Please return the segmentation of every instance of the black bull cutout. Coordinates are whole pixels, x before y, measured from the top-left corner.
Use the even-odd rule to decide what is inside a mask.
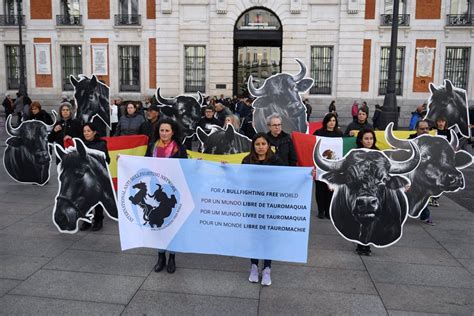
[[[252,105],[254,109],[253,116],[253,121],[257,132],[268,132],[268,128],[266,120],[271,114],[278,113],[282,118],[282,129],[287,133],[297,132],[306,133],[308,129],[308,125],[306,112],[306,108],[302,101],[300,94],[305,92],[310,89],[315,80],[308,78],[304,78],[306,74],[306,66],[300,61],[296,59],[301,68],[299,73],[295,75],[284,73],[279,73],[267,78],[259,89],[255,88],[253,84],[253,79],[251,75],[248,80],[248,90],[252,96],[257,98]]]
[[[201,127],[197,127],[196,133],[198,138],[201,143],[202,152],[208,154],[233,154],[249,152],[251,147],[251,140],[247,137],[236,132],[231,124],[228,124],[225,129],[219,126],[213,125],[211,133],[207,134]]]
[[[320,139],[314,150],[314,164],[327,173],[322,176],[322,180],[335,188],[330,207],[331,219],[338,232],[346,239],[363,245],[373,245],[377,247],[383,247],[390,246],[402,237],[403,225],[407,218],[408,202],[405,190],[410,184],[408,178],[399,175],[415,170],[420,161],[420,152],[415,144],[410,143],[410,156],[408,160],[399,161],[388,158],[385,154],[377,150],[361,149],[352,149],[342,160],[329,160],[323,157],[320,152]]]
[[[109,88],[109,87],[97,79],[98,78],[94,75],[90,78],[80,74],[78,79],[71,75],[69,80],[74,87],[74,97],[76,102],[77,108],[76,118],[83,124],[85,123],[94,121],[95,117],[99,118],[110,130],[111,125],[110,120]]]
[[[427,206],[430,197],[437,197],[441,195],[445,192],[455,192],[465,188],[465,183],[464,175],[460,170],[467,167],[473,162],[472,157],[468,152],[462,150],[458,150],[458,138],[455,132],[451,129],[451,143],[441,136],[422,135],[412,140],[402,140],[395,138],[392,131],[394,123],[390,123],[385,130],[385,135],[387,142],[399,150],[392,150],[384,151],[387,155],[393,159],[406,159],[409,155],[408,150],[413,142],[420,148],[421,158],[420,165],[415,169],[405,174],[412,184],[406,194],[408,198],[409,206],[409,211],[408,215],[415,218],[419,217],[422,211]]]
[[[10,136],[6,141],[6,147],[3,158],[4,167],[8,175],[17,182],[28,184],[44,185],[49,181],[50,173],[51,156],[49,152],[48,141],[48,132],[55,124],[48,125],[41,121],[35,120],[30,120],[22,122],[19,127],[13,128],[11,124],[12,114],[6,119],[6,131]],[[53,110],[54,122],[56,119],[56,114]]]
[[[67,233],[75,233],[78,229],[78,221],[83,221],[90,222],[93,217],[92,210],[99,204],[101,204],[109,217],[116,220],[118,214],[115,194],[108,167],[105,158],[105,154],[100,151],[87,148],[80,139],[74,138],[74,146],[64,150],[59,145],[55,145],[56,155],[61,161],[58,167],[58,171],[59,189],[56,198],[53,213],[53,222],[60,232]]]
[[[465,137],[470,137],[469,119],[467,95],[466,91],[462,89],[454,87],[450,80],[444,80],[444,85],[437,87],[435,87],[431,82],[429,86],[431,93],[429,100],[425,119],[435,122],[437,118],[443,117],[447,119],[448,127],[451,128],[457,126],[461,134]]]

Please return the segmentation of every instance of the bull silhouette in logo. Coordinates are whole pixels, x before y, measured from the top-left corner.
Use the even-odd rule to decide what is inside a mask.
[[[70,78],[71,83],[74,87],[75,91],[74,96],[77,106],[76,118],[80,120],[81,124],[92,122],[95,117],[100,118],[110,129],[110,117],[109,94],[109,87],[99,81],[95,75],[90,78],[83,75],[79,75],[79,80],[71,75]]]
[[[306,71],[306,66],[300,61],[296,59],[301,69],[297,75],[292,75],[284,73],[280,73],[272,76],[266,79],[262,86],[258,89],[254,87],[252,75],[248,80],[248,90],[252,96],[257,97],[252,105],[254,109],[253,120],[257,132],[268,132],[268,128],[266,122],[266,118],[272,114],[277,113],[282,117],[282,128],[286,133],[290,134],[295,131],[297,132],[306,133],[308,129],[306,108],[302,101],[300,94],[305,92],[310,89],[313,84],[314,80],[309,78],[305,79]]]
[[[129,199],[133,204],[141,207],[143,211],[143,215],[144,225],[148,225],[153,228],[155,227],[159,228],[163,225],[165,218],[169,217],[173,209],[176,205],[177,201],[174,194],[170,197],[163,191],[162,186],[158,184],[158,187],[152,195],[147,194],[147,187],[145,183],[141,182],[134,185],[133,188],[139,191],[134,195],[129,197]],[[147,196],[153,199],[160,204],[156,207],[148,204],[146,200]]]
[[[446,118],[450,128],[457,125],[458,128],[461,134],[466,137],[470,137],[469,121],[467,97],[466,91],[462,89],[454,87],[450,80],[444,80],[444,86],[435,87],[431,82],[429,86],[431,93],[428,104],[427,113],[424,119],[426,119],[434,122],[437,118],[444,117]]]

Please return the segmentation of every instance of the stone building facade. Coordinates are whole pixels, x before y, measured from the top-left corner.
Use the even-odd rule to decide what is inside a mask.
[[[163,97],[192,92],[198,88],[206,94],[231,96],[242,91],[240,70],[245,71],[242,59],[255,57],[253,61],[259,70],[254,72],[251,62],[247,59],[248,74],[266,74],[261,79],[272,74],[261,67],[270,67],[266,59],[273,59],[274,69],[290,73],[298,73],[297,57],[307,65],[309,76],[316,78],[316,86],[308,95],[316,116],[322,116],[331,100],[336,99],[340,112],[347,111],[354,100],[367,100],[370,105],[383,102],[383,85],[387,61],[387,48],[390,44],[392,0],[119,0],[23,0],[25,26],[23,30],[28,92],[33,99],[43,100],[47,104],[56,104],[62,94],[72,95],[64,71],[73,70],[89,75],[100,68],[100,78],[110,86],[112,96],[120,96],[124,99],[140,99],[153,94],[159,86]],[[469,100],[473,101],[474,89],[473,63],[474,33],[473,10],[469,0],[400,0],[398,45],[400,49],[398,72],[399,104],[402,108],[402,127],[409,116],[409,112],[429,96],[428,82],[442,84],[442,78],[449,77],[465,86]],[[15,77],[18,73],[14,48],[18,43],[18,29],[11,17],[17,13],[13,0],[3,0],[3,18],[0,22],[0,93],[14,93],[17,89]]]

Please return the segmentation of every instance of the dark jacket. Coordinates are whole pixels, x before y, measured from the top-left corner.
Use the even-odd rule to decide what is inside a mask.
[[[206,133],[209,133],[211,130],[211,125],[217,125],[222,127],[223,126],[219,120],[214,117],[213,117],[210,119],[209,119],[205,117],[201,117],[197,123],[197,126],[201,127]]]
[[[151,122],[151,121],[147,119],[141,124],[139,130],[139,134],[148,136],[149,138],[149,142],[150,142],[154,141],[157,136],[156,134],[155,136],[155,132],[159,122],[159,119],[154,122]]]
[[[123,115],[120,119],[118,125],[117,123],[116,131],[114,136],[133,135],[139,134],[139,130],[141,125],[145,120],[143,116],[140,113],[136,113],[132,116],[128,115]]]
[[[31,120],[38,120],[43,122],[48,125],[54,124],[53,123],[53,121],[51,117],[45,110],[41,110],[41,111],[36,114],[37,115],[32,115],[32,116],[28,118]]]
[[[437,135],[444,136],[448,141],[449,143],[451,140],[451,134],[449,129],[439,130],[441,129],[436,129],[437,131]]]
[[[73,138],[77,137],[79,139],[82,135],[82,130],[80,122],[74,119],[65,120],[62,119],[56,123],[53,128],[48,137],[48,142],[55,142],[62,146],[64,146],[63,142],[63,138],[67,135]],[[63,128],[59,131],[55,133],[54,128],[59,125]]]
[[[351,122],[347,127],[343,135],[344,136],[349,136],[349,132],[352,130],[360,130],[364,128],[368,128],[373,129],[373,127],[369,122],[368,124],[367,120],[365,124],[361,124],[357,121],[353,122]]]
[[[284,165],[284,164],[277,155],[272,155],[266,162],[264,161],[253,162],[253,164],[250,160],[250,154],[246,156],[245,156],[242,161],[242,164],[246,164],[265,165],[269,165],[280,166]]]
[[[339,129],[333,131],[329,131],[323,128],[317,130],[312,134],[314,135],[324,137],[343,137],[343,134],[341,130]]]
[[[94,140],[90,141],[83,140],[85,145],[89,148],[92,149],[101,151],[105,153],[107,165],[108,164],[110,163],[110,159],[107,146],[107,142],[104,140],[98,137],[97,136]]]
[[[216,111],[216,116],[217,120],[221,123],[218,125],[223,126],[224,126],[225,120],[226,117],[232,114],[232,112],[228,108],[224,106],[224,108],[219,112]]]
[[[270,146],[275,148],[272,148],[275,154],[277,155],[284,165],[291,166],[296,166],[297,158],[295,150],[290,135],[283,131],[275,138],[269,131],[267,134],[270,140]]]
[[[374,114],[372,119],[374,128],[379,128],[379,121],[378,123],[381,114],[381,110],[379,109],[375,109]]]

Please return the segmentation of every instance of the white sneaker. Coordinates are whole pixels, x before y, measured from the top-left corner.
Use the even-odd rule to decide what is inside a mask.
[[[258,283],[259,279],[259,273],[257,265],[253,264],[251,265],[251,269],[249,277],[249,281],[253,283]]]
[[[267,267],[262,272],[262,278],[261,285],[266,286],[270,286],[271,284],[271,269]]]

